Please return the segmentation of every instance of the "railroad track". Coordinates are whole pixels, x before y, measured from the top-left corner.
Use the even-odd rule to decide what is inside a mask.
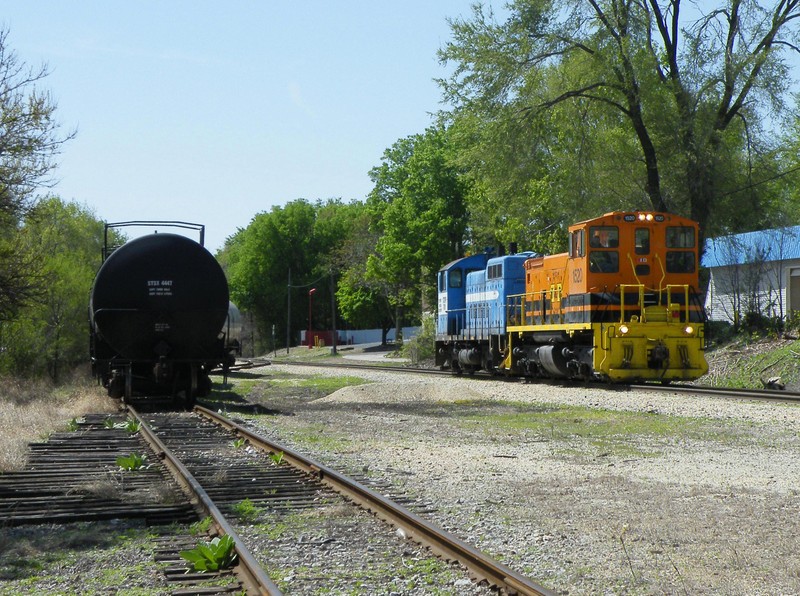
[[[773,389],[755,389],[720,387],[675,383],[665,385],[649,383],[614,384],[595,382],[584,383],[584,385],[601,389],[606,388],[610,390],[625,390],[632,388],[656,392],[667,392],[711,396],[729,399],[755,400],[791,403],[800,403],[800,393]],[[406,366],[362,364],[346,362],[326,362],[322,363],[310,362],[281,361],[274,363],[300,367],[315,367],[339,369],[355,369],[406,374],[418,374],[482,380],[552,384],[560,386],[578,385],[582,383],[555,380],[539,379],[526,380],[520,377],[509,377],[482,372],[471,375],[455,375],[448,370],[430,369]]]
[[[197,408],[195,413],[141,413],[129,408],[130,418],[136,421],[136,433],[124,429],[125,415],[82,419],[74,432],[55,434],[48,443],[32,446],[31,470],[0,476],[0,525],[137,517],[158,525],[170,518],[187,522],[198,518],[211,519],[210,536],[231,535],[236,546],[237,566],[216,574],[190,573],[178,553],[197,543],[197,536],[167,534],[159,539],[156,557],[175,593],[202,593],[191,586],[202,584],[208,593],[280,594],[280,590],[247,547],[253,545],[269,552],[269,560],[280,556],[283,541],[278,537],[266,542],[263,533],[301,517],[326,521],[332,510],[340,517],[347,498],[398,528],[395,533],[359,508],[348,505],[353,511],[335,530],[344,536],[362,523],[352,544],[337,535],[322,540],[290,538],[286,566],[292,569],[292,556],[323,562],[307,579],[292,571],[291,591],[317,588],[333,547],[353,549],[337,555],[356,570],[364,561],[364,532],[380,535],[369,539],[381,565],[388,549],[394,548],[407,558],[407,538],[419,543],[446,560],[460,562],[473,579],[512,594],[548,594],[552,592],[499,563],[370,488],[281,445],[271,442],[205,408]],[[118,458],[132,452],[146,453],[152,465],[126,483],[115,497],[95,498],[86,487],[98,477],[108,477]],[[326,570],[334,590],[349,581],[341,571]],[[165,501],[142,504],[149,491],[163,496],[167,488],[171,496]],[[147,487],[155,483],[163,487],[157,491]]]

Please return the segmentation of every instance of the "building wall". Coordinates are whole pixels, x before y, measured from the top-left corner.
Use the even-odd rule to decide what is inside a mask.
[[[710,320],[734,322],[737,310],[739,318],[757,308],[763,315],[771,317],[786,317],[790,310],[800,310],[800,259],[755,264],[751,263],[745,264],[711,268],[709,284],[705,304],[706,311]],[[795,291],[791,292],[794,285]]]
[[[369,330],[337,330],[338,340],[339,345],[374,343],[380,343],[382,338],[382,332],[379,328]],[[420,327],[402,327],[403,340],[407,340],[417,335],[420,331]],[[387,335],[387,342],[394,342],[395,338],[395,328],[392,326]],[[301,344],[306,344],[306,330],[300,331],[301,340]]]

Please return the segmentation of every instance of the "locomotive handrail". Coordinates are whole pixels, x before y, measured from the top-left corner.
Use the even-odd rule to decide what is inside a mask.
[[[659,254],[656,252],[653,257],[658,261],[660,268],[662,272],[662,276],[659,282],[658,292],[659,298],[659,304],[661,300],[662,288],[663,282],[667,274],[663,263],[661,259]]]
[[[684,295],[684,299],[685,317],[683,322],[690,322],[689,305],[689,284],[668,284],[666,288],[667,288],[667,293],[668,309],[672,302],[672,290],[675,288],[682,289]]]
[[[625,290],[628,288],[635,288],[638,292],[638,305],[642,322],[646,322],[646,318],[644,304],[644,285],[640,283],[641,284],[620,284],[620,322],[625,322]]]
[[[637,274],[636,270],[636,266],[630,253],[631,252],[627,252],[626,254],[628,258],[631,265],[632,272],[638,284],[642,283]]]

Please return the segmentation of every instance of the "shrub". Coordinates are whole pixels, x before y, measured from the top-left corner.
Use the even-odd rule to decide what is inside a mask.
[[[404,343],[400,351],[403,356],[410,359],[412,363],[417,364],[426,360],[431,360],[434,358],[435,344],[435,315],[432,313],[424,313],[422,317],[420,331],[416,336]]]

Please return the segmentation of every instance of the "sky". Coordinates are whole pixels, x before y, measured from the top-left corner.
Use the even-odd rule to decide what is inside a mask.
[[[182,220],[206,225],[206,247],[215,253],[238,228],[246,228],[256,214],[301,198],[313,201],[334,198],[364,200],[372,187],[368,171],[379,164],[384,151],[399,139],[422,132],[432,123],[431,114],[443,108],[440,90],[434,80],[447,74],[435,54],[451,37],[447,18],[469,17],[473,0],[334,1],[219,0],[121,1],[5,0],[0,11],[0,24],[8,30],[7,44],[27,66],[48,65],[50,73],[39,86],[52,94],[62,133],[77,132],[59,157],[52,194],[83,204],[106,222],[137,220]]]

